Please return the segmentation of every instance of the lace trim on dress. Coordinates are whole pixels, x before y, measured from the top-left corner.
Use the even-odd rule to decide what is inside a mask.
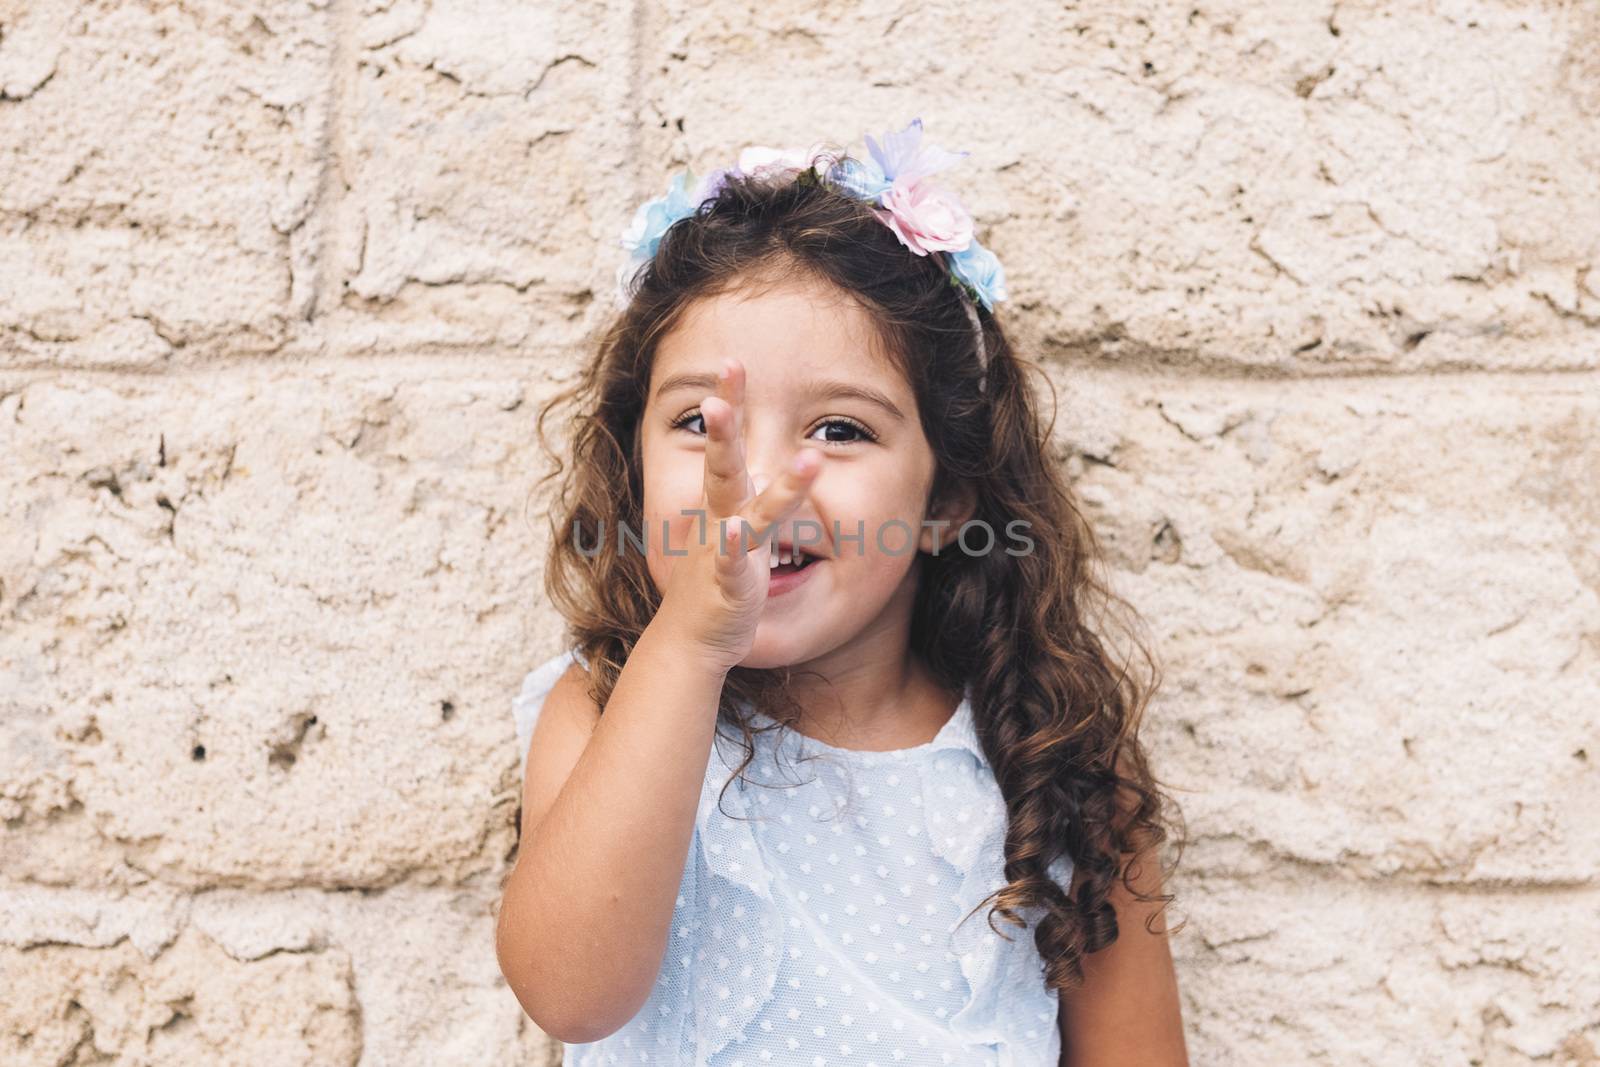
[[[711,929],[701,929],[693,969],[693,1001],[697,1037],[694,1062],[704,1064],[732,1040],[743,1037],[750,1022],[773,995],[786,942],[782,917],[773,896],[770,874],[750,826],[752,812],[747,785],[742,778],[723,790],[743,757],[726,751],[723,737],[720,726],[713,742],[696,819],[696,844],[713,880],[706,888],[706,911]],[[745,962],[736,969],[735,958]]]
[[[1015,927],[996,915],[993,930],[989,924],[989,907],[977,908],[987,897],[1007,883],[1004,870],[1005,811],[1003,797],[977,741],[968,700],[957,713],[963,717],[952,737],[959,752],[943,753],[934,761],[935,774],[923,774],[923,799],[932,849],[963,874],[957,894],[962,919],[948,938],[949,949],[957,954],[971,993],[970,1000],[950,1020],[951,1028],[974,1054],[971,1062],[979,1062],[981,1052],[997,1052],[1000,1067],[1056,1067],[1059,1057],[1058,994],[1044,985],[1044,969],[1032,939],[1042,909],[1023,910],[1028,927]],[[1009,1034],[999,1021],[1004,1016],[1014,1017],[1020,1013],[1038,1023],[1037,1033]],[[1050,874],[1066,886],[1072,870],[1071,860],[1064,856],[1049,867]],[[974,794],[980,798],[976,811],[967,806]]]

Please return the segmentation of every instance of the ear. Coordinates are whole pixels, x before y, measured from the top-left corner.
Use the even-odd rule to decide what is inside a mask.
[[[942,554],[948,546],[955,542],[962,525],[974,516],[977,505],[977,489],[971,481],[961,480],[947,486],[942,494],[932,502],[919,538],[918,550],[932,554],[937,550]],[[949,525],[934,525],[945,522]]]

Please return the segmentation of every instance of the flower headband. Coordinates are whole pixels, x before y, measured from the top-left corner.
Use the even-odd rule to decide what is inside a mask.
[[[931,180],[932,175],[964,159],[969,152],[952,153],[922,141],[922,123],[919,117],[901,131],[882,134],[882,144],[865,135],[870,160],[847,158],[829,166],[824,179],[836,190],[872,205],[873,213],[916,255],[942,254],[952,281],[970,298],[962,303],[977,335],[980,365],[987,365],[982,329],[972,303],[980,301],[987,310],[1007,296],[1003,269],[995,256],[974,238],[972,218],[954,194]],[[818,143],[809,150],[746,147],[734,167],[712,170],[689,192],[693,174],[687,169],[672,179],[667,195],[640,205],[620,243],[631,255],[617,273],[618,301],[625,304],[632,295],[631,283],[639,266],[653,257],[665,232],[674,222],[693,214],[701,203],[716,196],[730,176],[753,176],[791,172],[798,177],[815,171],[815,163],[826,146]]]

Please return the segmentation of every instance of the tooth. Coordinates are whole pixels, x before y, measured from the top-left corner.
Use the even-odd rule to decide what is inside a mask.
[[[769,557],[771,566],[776,566],[779,561],[779,556],[776,543],[769,544]]]
[[[790,564],[795,562],[794,558],[791,552],[787,550],[781,550],[779,556],[781,564]]]

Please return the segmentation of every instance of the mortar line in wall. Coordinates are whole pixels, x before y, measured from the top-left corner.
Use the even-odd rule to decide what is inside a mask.
[[[1328,873],[1336,869],[1332,865],[1312,864],[1296,861],[1291,868],[1308,876],[1297,879],[1279,878],[1267,884],[1267,888],[1275,891],[1287,886],[1298,886],[1310,891],[1321,891],[1329,881],[1383,893],[1415,891],[1434,897],[1442,895],[1471,896],[1519,896],[1600,898],[1600,879],[1561,879],[1540,883],[1487,880],[1476,882],[1447,883],[1388,877],[1371,878]],[[1193,892],[1217,883],[1248,884],[1259,889],[1264,884],[1260,875],[1210,872],[1201,875],[1187,875],[1185,882]]]
[[[358,13],[353,0],[330,0],[327,12],[333,43],[327,80],[323,135],[320,141],[321,165],[316,203],[309,223],[316,226],[315,273],[313,297],[307,320],[313,322],[341,305],[341,290],[345,283],[340,257],[343,229],[340,225],[347,200],[344,192],[347,146],[345,140],[344,122],[354,76],[354,56],[351,42],[357,30]]]
[[[125,377],[137,379],[200,377],[235,370],[326,370],[344,367],[356,371],[382,365],[426,365],[434,377],[459,365],[461,378],[482,377],[488,368],[535,369],[549,365],[526,356],[493,355],[473,346],[459,348],[437,347],[375,353],[328,355],[286,355],[283,349],[270,354],[234,356],[175,364],[101,364],[93,366],[66,366],[50,363],[0,365],[0,383],[75,376],[90,379]],[[1321,371],[1280,372],[1269,368],[1161,365],[1118,366],[1110,363],[1064,362],[1045,359],[1033,361],[1058,378],[1076,376],[1106,380],[1123,379],[1197,385],[1212,382],[1275,384],[1295,386],[1345,382],[1412,384],[1488,379],[1549,379],[1552,383],[1600,378],[1600,367],[1517,367],[1499,368],[1451,366],[1400,371],[1348,369]],[[575,371],[587,347],[567,348],[572,359],[558,361]],[[545,348],[547,354],[559,349]]]
[[[1219,883],[1249,884],[1263,891],[1304,889],[1307,893],[1324,891],[1327,882],[1333,881],[1382,893],[1396,893],[1413,890],[1429,895],[1570,897],[1581,899],[1600,896],[1600,880],[1564,879],[1541,883],[1494,881],[1443,883],[1385,877],[1371,878],[1340,876],[1325,872],[1335,869],[1327,865],[1296,863],[1294,868],[1312,877],[1263,879],[1258,873],[1233,875],[1216,872],[1186,875],[1183,882],[1193,894]],[[425,880],[400,879],[386,884],[337,883],[311,883],[295,885],[253,885],[214,883],[197,888],[157,881],[142,884],[138,889],[161,903],[169,896],[201,896],[211,892],[224,892],[231,896],[298,898],[311,891],[331,898],[354,892],[370,898],[388,893],[456,893],[475,890],[493,890],[505,873],[504,869],[487,878],[477,874],[461,881],[442,885]],[[30,894],[47,897],[51,895],[76,896],[84,889],[23,881],[13,888],[25,887]],[[115,887],[90,887],[88,891],[126,897],[126,889]]]
[[[1228,381],[1299,381],[1428,378],[1436,379],[1479,374],[1508,375],[1585,375],[1600,372],[1600,360],[1592,365],[1572,364],[1538,367],[1489,367],[1455,364],[1394,369],[1379,366],[1330,368],[1324,369],[1313,363],[1282,365],[1252,365],[1199,357],[1188,362],[1168,361],[1142,356],[1113,360],[1088,357],[1059,357],[1045,356],[1034,361],[1050,369],[1072,372],[1125,375],[1152,378],[1210,379]]]
[[[636,108],[645,88],[643,42],[647,19],[646,0],[633,0],[629,7],[628,92],[624,105]],[[643,186],[643,139],[637,115],[624,113],[628,159],[619,171],[626,174],[626,188],[622,191],[626,203],[633,204]]]

